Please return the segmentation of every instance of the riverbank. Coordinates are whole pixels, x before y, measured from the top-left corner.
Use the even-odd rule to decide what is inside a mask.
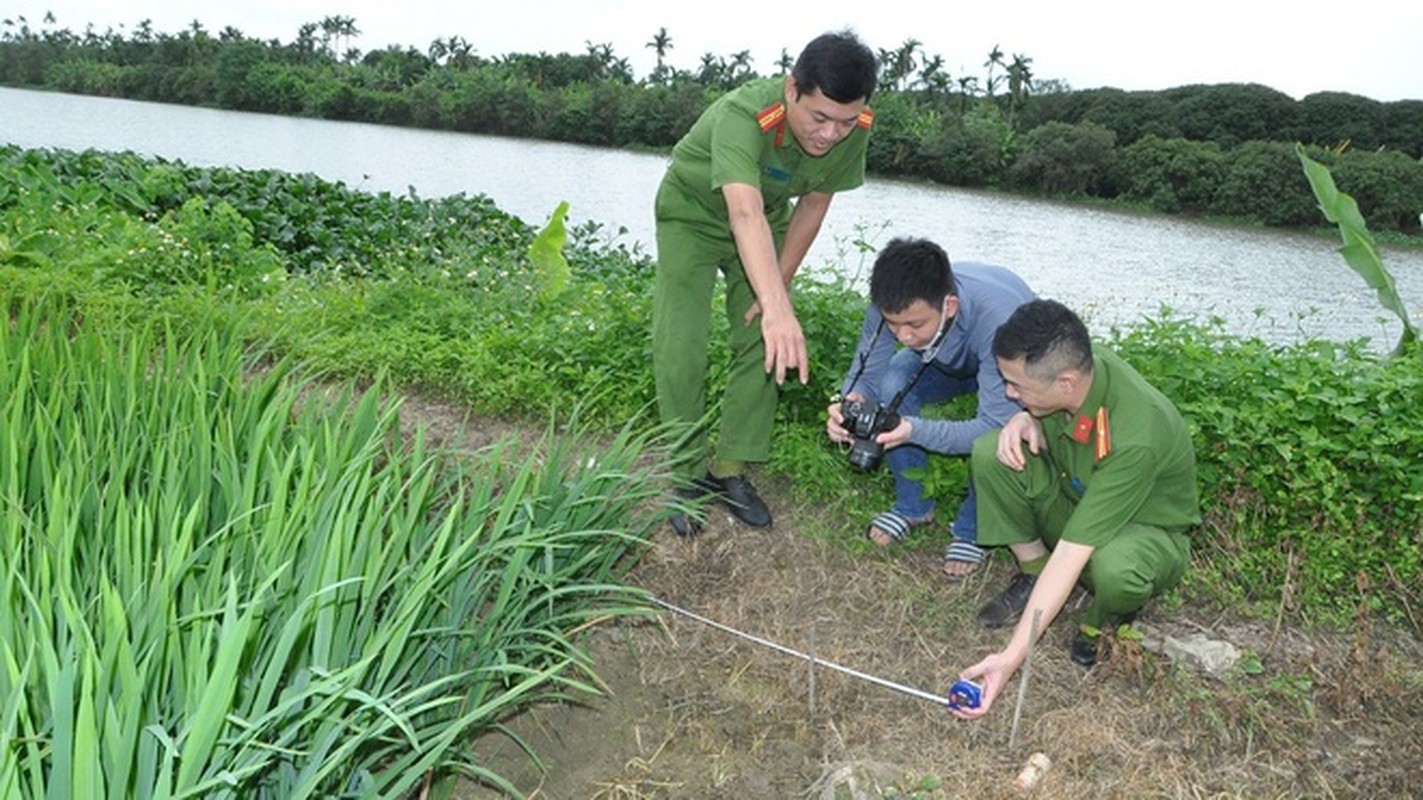
[[[506,735],[490,735],[472,746],[476,761],[509,777],[520,790],[543,800],[790,797],[1010,798],[1013,779],[1032,752],[1045,752],[1053,761],[1036,794],[1064,799],[1105,797],[1220,798],[1297,797],[1369,798],[1410,796],[1423,776],[1423,742],[1413,732],[1423,707],[1423,646],[1415,634],[1381,622],[1364,610],[1349,630],[1312,627],[1220,608],[1210,599],[1189,592],[1149,606],[1136,627],[1150,638],[1206,638],[1237,649],[1241,662],[1219,675],[1206,674],[1197,663],[1144,648],[1139,640],[1118,640],[1099,666],[1084,671],[1066,658],[1067,643],[1083,606],[1080,592],[1038,646],[1015,735],[1016,678],[1007,701],[983,721],[960,723],[937,705],[785,655],[664,610],[649,619],[604,624],[585,636],[605,695],[577,702],[543,704],[510,721],[510,729],[537,752],[540,766]],[[858,538],[863,509],[842,510],[805,497],[786,481],[766,479],[761,486],[777,517],[772,530],[749,530],[717,511],[698,540],[680,540],[663,528],[630,579],[659,598],[750,634],[846,667],[934,694],[942,693],[962,667],[1001,646],[1006,633],[978,627],[974,611],[1007,581],[1012,569],[1002,557],[965,584],[948,584],[937,573],[947,533],[937,526],[917,533],[904,546],[881,551]],[[534,431],[493,420],[470,419],[463,407],[412,397],[403,406],[406,425],[428,427],[437,442],[457,449],[504,436],[532,444]],[[465,780],[454,794],[463,800],[503,800],[507,795]],[[1197,545],[1198,558],[1210,557],[1207,537]]]
[[[1101,331],[1157,317],[1166,307],[1176,316],[1202,320],[1220,318],[1226,331],[1283,344],[1318,338],[1336,341],[1373,336],[1376,351],[1385,353],[1400,334],[1396,322],[1380,314],[1376,294],[1339,259],[1336,238],[1029,198],[988,190],[945,189],[928,183],[877,180],[837,198],[802,274],[860,290],[876,250],[896,235],[927,236],[943,244],[953,259],[1003,264],[1022,274],[1039,293],[1069,303]],[[485,195],[501,209],[534,226],[541,226],[561,200],[568,200],[574,241],[624,248],[637,259],[651,258],[653,237],[650,202],[665,164],[660,157],[601,148],[283,117],[0,88],[0,103],[15,113],[0,116],[0,137],[31,146],[137,152],[200,167],[226,167],[312,175],[365,193],[438,200],[464,193]],[[1386,248],[1383,256],[1414,319],[1423,318],[1423,248]],[[1297,164],[1289,177],[1303,179]]]

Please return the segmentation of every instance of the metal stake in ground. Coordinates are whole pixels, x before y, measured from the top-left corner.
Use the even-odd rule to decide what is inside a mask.
[[[1015,706],[1009,740],[1010,750],[1015,744],[1020,718],[1031,669],[1035,644],[1040,631],[1041,608],[1035,608],[1032,617],[1029,642],[1022,670],[1018,694]]]
[[[927,692],[849,668],[741,631],[666,602],[656,597],[648,597],[652,602],[670,611],[722,631],[774,650],[809,661],[813,665],[819,665],[883,687],[942,705],[947,705],[947,696]]]

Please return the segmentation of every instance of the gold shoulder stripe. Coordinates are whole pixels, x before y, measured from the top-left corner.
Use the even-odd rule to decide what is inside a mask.
[[[1107,408],[1103,406],[1098,409],[1096,417],[1096,439],[1094,453],[1097,462],[1109,455],[1112,449]]]
[[[764,132],[768,132],[777,125],[784,119],[786,112],[785,106],[783,102],[776,102],[759,112],[756,116],[760,129]]]
[[[867,130],[871,128],[875,114],[871,109],[865,107],[859,115],[856,122],[857,126]]]

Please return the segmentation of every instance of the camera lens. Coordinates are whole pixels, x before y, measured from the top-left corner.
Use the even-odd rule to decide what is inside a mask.
[[[864,471],[872,471],[878,466],[884,450],[883,446],[872,439],[862,438],[857,438],[852,445],[848,457],[850,464]]]

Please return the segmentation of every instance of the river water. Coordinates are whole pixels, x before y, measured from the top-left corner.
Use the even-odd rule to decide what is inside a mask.
[[[1179,316],[1222,319],[1228,331],[1285,343],[1315,336],[1339,340],[1368,336],[1381,351],[1396,342],[1401,326],[1336,253],[1337,241],[1299,233],[1231,226],[871,177],[863,188],[837,196],[805,268],[816,275],[843,275],[862,286],[876,248],[897,235],[925,236],[940,242],[954,259],[996,262],[1018,271],[1041,295],[1058,299],[1079,311],[1096,331],[1157,315],[1164,306]],[[0,142],[35,148],[125,150],[201,165],[307,172],[363,190],[436,197],[457,193],[486,194],[505,210],[535,225],[542,224],[561,200],[568,200],[572,223],[599,222],[603,237],[653,253],[652,198],[666,162],[666,156],[546,142],[285,117],[0,88]],[[1423,250],[1385,249],[1384,257],[1415,323],[1423,321]]]

